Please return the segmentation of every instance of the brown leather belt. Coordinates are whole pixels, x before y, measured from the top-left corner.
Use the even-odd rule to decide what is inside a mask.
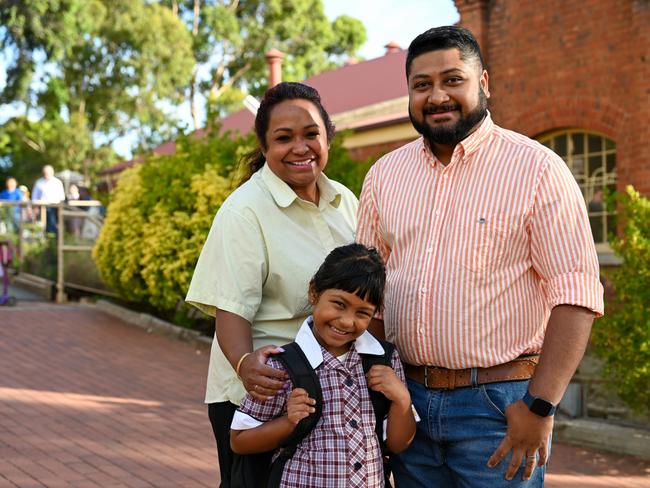
[[[452,390],[456,388],[467,387],[473,384],[483,384],[508,381],[526,380],[531,378],[539,359],[539,354],[521,356],[507,363],[485,368],[450,369],[432,366],[419,366],[404,364],[405,376],[422,384],[427,388]],[[472,379],[473,373],[475,376],[474,383]]]

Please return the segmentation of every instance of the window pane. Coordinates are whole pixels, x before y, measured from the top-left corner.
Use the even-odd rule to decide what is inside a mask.
[[[605,149],[607,150],[611,150],[615,149],[615,144],[613,140],[605,138]]]
[[[567,154],[567,142],[566,135],[560,135],[554,138],[554,150],[560,157],[565,158]]]
[[[588,159],[589,165],[588,174],[591,176],[602,175],[602,157],[600,154],[595,156],[590,156]]]
[[[588,137],[588,151],[591,153],[600,152],[604,149],[602,147],[602,142],[603,138],[599,136],[591,134]]]
[[[616,161],[616,155],[617,154],[613,153],[612,154],[608,154],[606,157],[606,170],[609,174],[615,171]]]
[[[574,133],[573,135],[572,133],[572,138],[573,154],[583,154],[584,152],[584,133]]]

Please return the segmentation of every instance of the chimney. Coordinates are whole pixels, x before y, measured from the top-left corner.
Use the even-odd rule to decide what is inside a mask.
[[[284,58],[284,54],[276,48],[272,48],[271,50],[267,52],[265,56],[266,58],[269,69],[269,89],[279,84],[282,80],[282,59]]]
[[[401,51],[401,48],[399,44],[398,45],[395,41],[391,41],[383,47],[386,49],[385,54],[386,55],[394,53]]]

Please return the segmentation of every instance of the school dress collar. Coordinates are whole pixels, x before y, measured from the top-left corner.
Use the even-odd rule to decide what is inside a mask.
[[[289,186],[289,185],[276,175],[268,166],[268,164],[264,164],[260,172],[261,179],[264,181],[272,197],[278,206],[282,208],[289,207],[294,201],[299,200],[298,196]],[[320,198],[319,207],[325,204],[328,204],[337,209],[341,201],[341,192],[334,186],[329,178],[322,172],[316,182],[320,192]]]
[[[302,324],[296,336],[295,341],[305,354],[312,368],[316,369],[324,360],[322,347],[318,342],[312,332],[313,317],[309,316]],[[362,354],[383,355],[385,352],[379,341],[366,330],[362,335],[357,338],[354,342],[355,349],[357,353]]]

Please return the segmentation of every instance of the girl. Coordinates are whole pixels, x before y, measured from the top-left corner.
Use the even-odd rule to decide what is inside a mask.
[[[311,281],[309,287],[309,299],[313,306],[313,315],[306,319],[295,338],[319,378],[323,396],[322,415],[317,425],[299,445],[293,457],[286,462],[280,487],[341,487],[377,488],[384,486],[381,449],[375,431],[375,419],[367,388],[380,392],[391,402],[385,432],[387,450],[397,453],[407,448],[415,433],[415,421],[409,394],[404,382],[404,373],[396,351],[392,357],[392,367],[374,365],[365,376],[359,354],[384,355],[384,348],[367,330],[373,316],[380,306],[385,282],[385,269],[377,252],[360,244],[351,244],[333,249]],[[278,394],[262,402],[248,394],[233,418],[230,447],[238,454],[251,454],[277,449],[301,420],[314,412],[315,401],[301,388],[294,389],[289,380]],[[275,368],[284,369],[278,360],[270,358],[268,363]]]

